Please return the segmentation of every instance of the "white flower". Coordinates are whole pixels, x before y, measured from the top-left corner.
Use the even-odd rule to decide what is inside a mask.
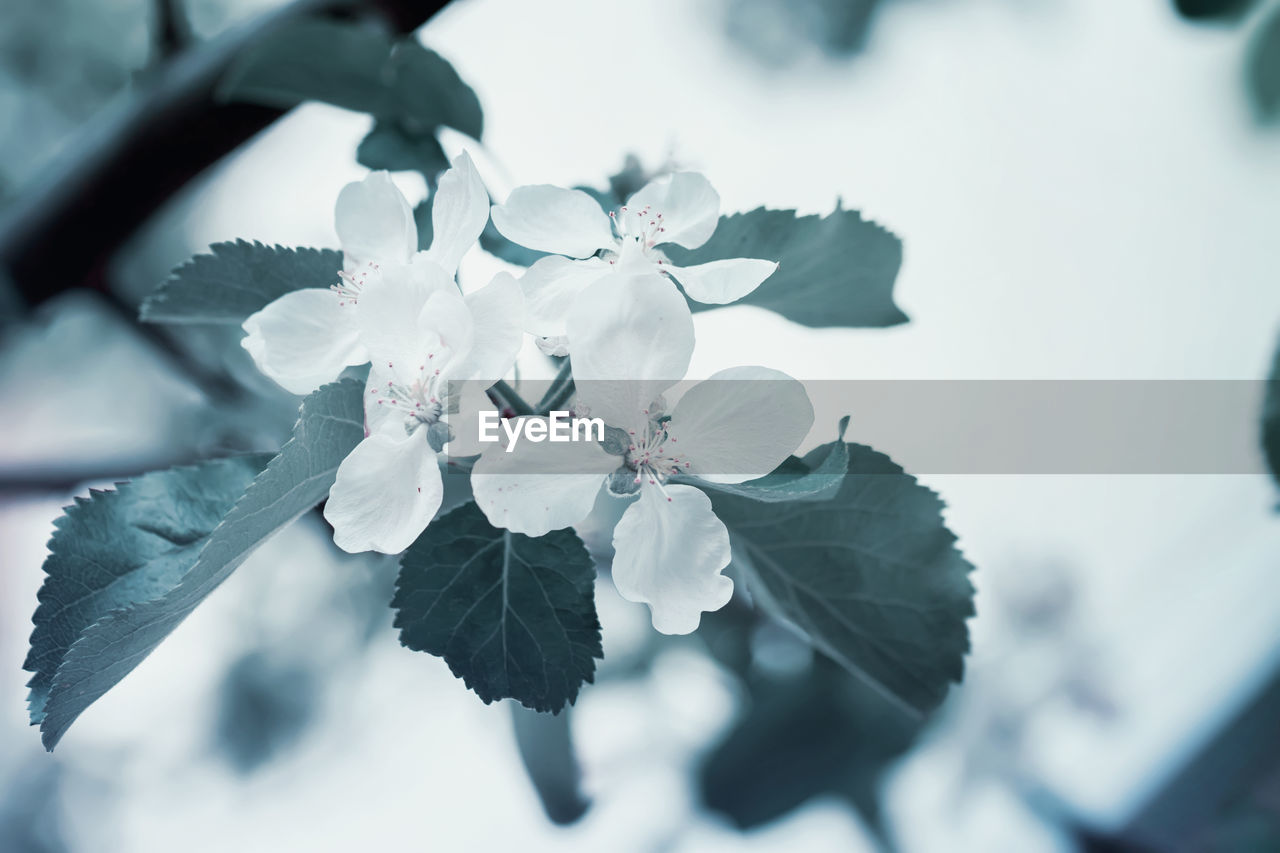
[[[452,278],[465,251],[476,242],[487,221],[489,198],[469,156],[464,152],[442,176],[432,207],[433,241],[427,252],[418,252],[418,236],[412,210],[386,171],[374,172],[361,181],[345,185],[335,204],[335,223],[344,256],[338,283],[326,288],[307,288],[287,293],[247,319],[243,326],[248,335],[241,341],[261,371],[292,393],[303,395],[336,378],[345,367],[369,362],[369,351],[360,337],[357,319],[362,293],[373,281],[385,277],[402,277],[414,257],[426,257]]]
[[[367,436],[340,465],[323,514],[334,528],[334,542],[348,552],[375,551],[391,554],[402,552],[422,533],[441,505],[443,485],[436,452],[447,442],[450,402],[464,395],[463,408],[477,407],[476,397],[511,368],[523,339],[523,305],[518,283],[509,274],[500,274],[484,288],[463,298],[450,275],[426,257],[407,265],[404,275],[369,282],[362,292],[358,315],[362,337],[372,359],[364,403]]]
[[[589,286],[614,271],[633,272],[649,269],[675,277],[692,300],[720,305],[738,300],[759,286],[778,267],[774,261],[743,258],[719,260],[687,267],[673,266],[660,247],[669,243],[692,249],[702,245],[712,236],[719,219],[719,196],[702,174],[679,172],[651,182],[630,197],[626,205],[606,215],[597,202],[585,192],[546,185],[515,188],[505,203],[492,209],[493,224],[507,239],[532,249],[554,253],[535,262],[520,280],[526,296],[528,330],[536,336],[555,338],[566,334],[566,319],[577,296]]]
[[[490,444],[473,469],[472,484],[476,500],[492,524],[532,536],[576,524],[588,516],[604,481],[616,492],[639,491],[614,531],[613,581],[624,598],[650,605],[654,627],[665,634],[689,633],[698,626],[701,612],[718,609],[731,598],[733,582],[720,574],[730,561],[729,535],[706,494],[693,484],[702,481],[738,483],[769,473],[794,451],[813,423],[813,409],[801,384],[780,372],[757,366],[725,370],[690,388],[668,413],[661,396],[685,374],[693,348],[692,320],[680,295],[658,275],[642,274],[588,289],[580,296],[568,319],[569,335],[574,342],[574,373],[583,407],[627,436],[622,456],[611,455],[597,442],[518,444],[510,453]]]

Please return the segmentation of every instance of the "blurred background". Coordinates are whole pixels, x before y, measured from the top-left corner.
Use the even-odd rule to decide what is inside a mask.
[[[473,850],[1280,850],[1280,531],[1275,483],[1261,476],[920,476],[943,496],[979,593],[965,680],[933,718],[913,722],[738,603],[707,617],[698,637],[660,638],[644,610],[597,585],[606,659],[570,713],[547,718],[477,701],[438,659],[400,648],[388,606],[395,561],[340,555],[317,515],[269,542],[127,679],[91,708],[52,756],[26,722],[23,661],[52,522],[74,494],[149,470],[219,453],[279,446],[298,404],[255,373],[230,330],[139,326],[135,306],[175,265],[220,239],[336,247],[331,208],[340,186],[364,173],[353,157],[370,117],[317,104],[281,116],[248,110],[177,143],[194,151],[240,132],[247,142],[161,193],[85,184],[85,197],[133,222],[79,278],[60,270],[86,250],[79,240],[29,253],[33,206],[132,121],[143,94],[167,86],[166,57],[229,43],[281,5],[270,0],[7,0],[0,13],[0,258],[23,260],[0,273],[0,851]],[[484,167],[496,190],[524,183],[605,184],[631,154],[651,169],[668,163],[705,171],[731,211],[764,205],[825,214],[839,201],[892,229],[906,244],[896,298],[912,321],[886,330],[811,330],[749,306],[698,314],[694,376],[758,360],[805,379],[1263,379],[1280,331],[1280,4],[1239,0],[649,0],[463,0],[443,8],[418,34],[474,87],[485,110]],[[500,263],[476,251],[462,268],[474,281]],[[427,192],[419,175],[396,176],[414,203]],[[141,187],[159,161],[142,159],[131,174]]]

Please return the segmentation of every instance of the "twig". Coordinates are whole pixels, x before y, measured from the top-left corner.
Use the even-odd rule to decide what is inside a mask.
[[[575,388],[570,361],[567,357],[561,365],[557,375],[541,401],[537,404],[536,408],[539,413],[548,414],[553,410],[558,410],[574,395]]]
[[[497,397],[500,405],[504,408],[509,408],[517,416],[527,416],[535,413],[533,407],[526,401],[504,380],[499,380],[490,388],[490,393]]]
[[[304,16],[376,13],[398,33],[412,32],[446,4],[448,0],[299,0],[212,41],[187,50],[155,68],[128,102],[108,115],[101,116],[30,189],[13,200],[0,220],[0,271],[7,272],[24,301],[30,306],[90,281],[105,282],[104,270],[110,257],[158,208],[207,168],[283,115],[283,110],[250,104],[218,102],[214,96],[216,85],[235,59],[282,27]]]

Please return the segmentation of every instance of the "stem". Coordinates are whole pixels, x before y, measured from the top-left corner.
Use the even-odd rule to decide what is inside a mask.
[[[574,823],[584,815],[590,806],[590,800],[582,791],[582,773],[572,737],[571,724],[571,705],[555,715],[538,713],[512,702],[510,706],[516,742],[523,765],[548,817],[555,823],[562,826]]]
[[[526,401],[504,380],[498,380],[491,389],[491,393],[498,398],[499,404],[504,408],[510,408],[516,416],[527,416],[535,413],[533,407]]]
[[[570,361],[567,357],[560,367],[559,371],[545,395],[536,407],[539,413],[547,414],[562,407],[574,394],[575,388]]]

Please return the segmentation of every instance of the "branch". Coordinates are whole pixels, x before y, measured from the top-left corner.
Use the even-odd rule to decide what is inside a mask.
[[[283,110],[249,104],[225,104],[214,99],[216,85],[235,59],[279,28],[303,16],[373,13],[398,33],[411,33],[445,5],[448,0],[299,0],[157,66],[131,99],[87,128],[43,178],[11,202],[0,219],[0,273],[7,272],[24,301],[33,306],[61,292],[90,283],[104,288],[106,265],[116,250],[164,203],[206,169],[285,114]]]

